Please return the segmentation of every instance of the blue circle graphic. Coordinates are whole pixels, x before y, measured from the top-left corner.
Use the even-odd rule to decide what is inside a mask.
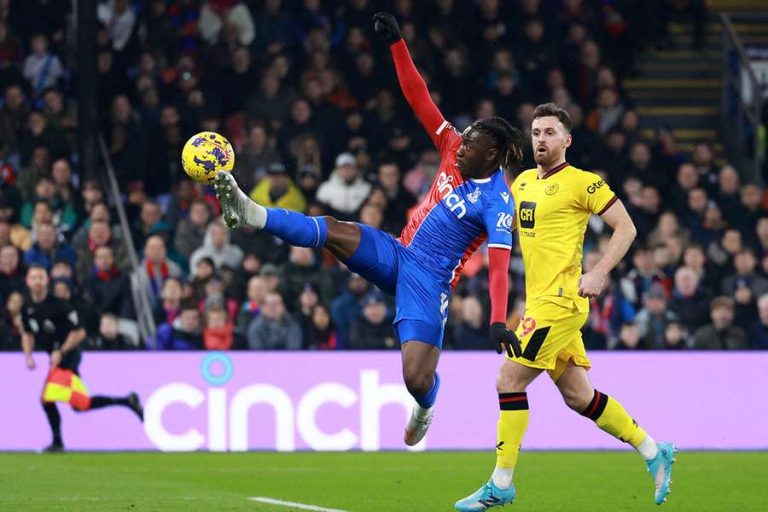
[[[201,367],[201,373],[208,384],[214,386],[220,386],[224,385],[230,381],[233,375],[233,364],[231,358],[223,352],[211,352],[202,360]],[[221,372],[214,373],[214,367],[221,364]]]

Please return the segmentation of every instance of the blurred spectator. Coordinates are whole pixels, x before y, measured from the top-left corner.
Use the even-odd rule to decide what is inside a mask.
[[[229,350],[233,348],[234,340],[234,325],[229,319],[225,309],[217,307],[213,307],[205,310],[205,326],[203,332],[203,340],[204,348],[208,350]]]
[[[263,120],[269,128],[278,129],[290,118],[296,98],[295,93],[288,88],[281,88],[280,79],[273,73],[267,72],[261,79],[259,91],[249,98],[246,107],[248,117]],[[249,141],[251,151],[261,153],[265,150],[263,146],[267,143],[254,142],[254,138],[258,139],[261,134],[255,135],[252,129]],[[278,160],[264,156],[262,163],[266,165]],[[257,170],[252,167],[251,172]],[[245,157],[248,158],[248,152]],[[272,157],[277,155],[268,155]]]
[[[388,315],[387,305],[381,292],[371,291],[363,300],[362,315],[354,320],[351,327],[349,343],[346,348],[355,349],[387,349],[400,348],[396,340],[391,319]]]
[[[618,345],[614,348],[617,350],[640,350],[646,348],[645,343],[641,336],[639,327],[635,323],[630,321],[622,324],[619,333]]]
[[[162,221],[163,214],[159,202],[149,199],[144,201],[141,205],[140,215],[138,220],[134,224],[132,228],[132,233],[134,244],[138,249],[145,245],[147,238],[154,234],[157,227]]]
[[[265,175],[271,164],[280,163],[280,157],[275,148],[275,138],[267,133],[267,128],[262,123],[254,123],[249,129],[247,138],[242,148],[238,151],[235,163],[235,175],[243,190],[252,190],[257,182]],[[270,77],[271,81],[276,81],[275,77]]]
[[[156,303],[153,310],[154,320],[157,326],[164,323],[172,324],[180,313],[183,294],[183,289],[181,281],[176,278],[170,278],[165,280],[162,286],[160,301]]]
[[[88,231],[88,237],[80,246],[75,248],[77,256],[77,262],[76,273],[78,282],[83,283],[93,271],[96,251],[100,248],[105,247],[111,249],[112,262],[117,270],[125,270],[129,268],[129,258],[125,246],[121,241],[112,239],[112,232],[108,224],[103,221],[97,221],[92,223]]]
[[[313,309],[320,304],[319,296],[316,288],[311,283],[306,283],[299,296],[299,305],[296,313],[296,317],[302,330],[302,335],[304,342],[303,349],[309,348],[308,342],[312,326]]]
[[[179,220],[176,230],[176,235],[174,239],[174,247],[178,253],[188,260],[194,251],[202,246],[204,241],[208,226],[211,219],[211,214],[207,203],[202,199],[196,199],[190,204],[188,216]]]
[[[468,296],[463,299],[461,305],[461,318],[454,332],[454,348],[461,350],[487,350],[490,346],[490,338],[488,322],[485,318],[482,305],[476,297],[472,296]]]
[[[236,326],[237,332],[244,336],[247,334],[248,328],[252,321],[260,314],[263,301],[267,292],[267,288],[264,279],[258,276],[252,276],[248,282],[246,299],[242,305],[236,321]]]
[[[48,48],[48,39],[46,34],[38,33],[33,36],[30,43],[31,48],[31,52],[24,61],[23,71],[24,76],[32,86],[33,90],[36,95],[40,95],[43,90],[49,87],[55,86],[63,74],[63,68],[61,62],[58,57],[50,52]]]
[[[362,314],[362,309],[360,304],[361,300],[369,290],[369,283],[361,276],[357,274],[351,274],[348,280],[347,289],[342,292],[331,304],[331,317],[333,323],[336,327],[341,348],[346,348],[350,340],[350,331],[354,320]]]
[[[235,298],[239,301],[243,301],[246,297],[248,284],[251,278],[258,275],[262,262],[254,253],[246,253],[243,258],[239,267],[235,269],[232,277],[232,281],[229,286],[227,291],[228,295]]]
[[[225,283],[220,275],[214,274],[205,283],[203,294],[200,303],[200,309],[203,313],[209,309],[216,309],[220,308],[225,310],[228,318],[236,318],[238,311],[238,303],[234,299],[225,296],[224,292],[225,288]]]
[[[40,224],[37,228],[36,236],[37,240],[28,251],[24,254],[24,261],[25,265],[41,265],[49,271],[56,260],[66,260],[70,265],[74,266],[77,258],[75,251],[68,244],[59,241],[55,226],[49,222],[45,222]]]
[[[27,116],[28,109],[25,95],[21,86],[17,84],[9,84],[4,91],[3,104],[0,108],[0,139],[3,143],[10,154],[18,153],[19,147],[19,136]],[[15,168],[20,168],[20,162],[16,160]]]
[[[308,331],[305,335],[304,342],[305,348],[312,350],[332,350],[338,348],[335,329],[331,321],[330,314],[327,307],[321,303],[312,308],[311,323]]]
[[[259,272],[259,276],[263,278],[267,291],[272,292],[277,291],[280,284],[280,273],[276,265],[271,263],[267,263],[262,266]]]
[[[602,135],[607,134],[609,130],[618,124],[624,112],[625,107],[621,101],[618,92],[615,88],[606,87],[599,90],[597,96],[597,106],[593,112],[587,117],[586,123],[588,127]]]
[[[130,283],[127,276],[123,274],[120,268],[116,265],[112,248],[108,246],[101,246],[94,249],[93,264],[84,282],[84,293],[101,313],[110,313],[125,318],[133,318]]]
[[[363,202],[371,191],[371,185],[365,181],[359,174],[355,157],[350,153],[343,153],[336,157],[335,168],[330,178],[319,187],[316,198],[331,209],[333,215],[339,216],[343,219],[348,219],[361,207]]]
[[[193,252],[190,258],[190,267],[194,268],[199,260],[203,258],[210,258],[214,263],[217,270],[225,265],[234,268],[238,267],[243,257],[243,252],[241,248],[234,244],[230,243],[229,229],[219,220],[211,223],[208,228],[203,245],[198,249]]]
[[[707,350],[720,349],[745,349],[749,348],[745,332],[741,328],[732,325],[734,316],[734,300],[721,296],[714,298],[710,306],[710,313],[711,323],[696,330],[693,335],[694,348]]]
[[[677,269],[674,276],[674,289],[672,298],[669,304],[669,309],[676,314],[679,320],[679,324],[690,333],[707,322],[710,297],[701,287],[699,274],[689,267],[684,266]]]
[[[130,0],[109,0],[106,2],[100,3],[98,7],[97,14],[99,20],[107,29],[114,50],[119,51],[124,50],[134,32],[134,28],[136,21],[136,17],[130,4]]]
[[[750,325],[749,332],[750,348],[764,350],[768,350],[768,294],[758,297],[757,304],[758,318]]]
[[[641,306],[641,301],[644,293],[649,290],[652,285],[656,283],[660,284],[665,291],[669,285],[669,279],[661,273],[655,264],[652,251],[647,247],[642,246],[635,249],[632,258],[633,268],[620,282],[621,291],[626,300],[630,302],[638,311]]]
[[[90,340],[88,344],[88,349],[103,350],[123,350],[135,348],[126,337],[119,333],[119,327],[118,318],[115,314],[109,313],[105,313],[101,315],[98,335]]]
[[[172,323],[165,323],[159,326],[157,332],[157,344],[156,348],[159,350],[197,350],[203,348],[203,339],[201,329],[201,325],[200,314],[196,304],[189,302],[182,305],[179,315]]]
[[[714,153],[710,143],[701,141],[694,145],[691,160],[700,179],[700,184],[705,187],[708,193],[715,193],[717,189],[719,168],[714,164]]]
[[[655,246],[661,243],[665,243],[671,238],[675,237],[679,238],[684,245],[687,245],[689,237],[687,230],[680,225],[679,220],[674,212],[669,210],[664,212],[659,216],[657,226],[648,236],[648,241],[651,246]]]
[[[211,44],[217,43],[223,32],[231,31],[236,35],[236,39],[239,44],[246,46],[250,45],[255,37],[254,23],[249,9],[244,3],[238,0],[208,0],[203,3],[198,24],[201,36],[206,43]]]
[[[164,240],[158,236],[150,236],[146,241],[144,248],[144,257],[142,261],[140,270],[143,281],[149,283],[153,298],[157,301],[160,299],[160,293],[166,280],[170,278],[182,278],[182,272],[178,265],[167,258],[167,252]]]
[[[56,194],[54,182],[48,176],[42,176],[38,180],[34,187],[34,195],[32,200],[25,202],[22,208],[20,216],[21,223],[26,227],[35,229],[36,210],[41,202],[45,204],[51,211],[51,217],[49,220],[57,225],[63,232],[68,233],[72,230],[77,223],[78,218],[75,206],[73,200],[64,200]]]
[[[7,299],[12,292],[21,292],[25,290],[25,280],[23,270],[20,265],[21,261],[18,249],[11,245],[5,245],[0,248],[0,297]]]
[[[416,198],[402,186],[400,168],[395,162],[385,162],[379,163],[378,172],[378,184],[385,193],[387,201],[387,207],[384,213],[385,216],[383,224],[386,231],[399,234],[402,229],[405,225],[408,211],[416,202]]]
[[[687,348],[686,341],[687,332],[683,328],[680,323],[673,321],[667,324],[664,334],[664,348],[667,350],[682,350]]]
[[[284,208],[296,211],[303,212],[306,210],[306,203],[302,193],[289,176],[287,176],[285,166],[280,163],[276,162],[269,165],[266,177],[257,184],[250,193],[250,197],[256,202],[264,207],[279,208]]]
[[[329,275],[321,267],[316,254],[312,249],[301,247],[291,247],[288,261],[284,266],[279,288],[280,292],[286,299],[286,305],[290,311],[298,311],[300,295],[308,284],[313,285],[323,302],[329,301],[334,294],[334,287]]]
[[[0,313],[0,351],[18,351],[21,347],[21,332],[20,328],[21,322],[21,311],[24,302],[24,298],[21,291],[14,291],[7,295],[2,295],[5,299],[4,304]]]
[[[756,184],[751,183],[743,186],[740,193],[741,203],[740,208],[736,209],[731,220],[731,225],[737,229],[742,233],[744,240],[751,244],[755,244],[755,236],[754,227],[761,217],[768,216],[768,211],[763,206],[763,190]]]
[[[280,294],[273,292],[268,292],[264,298],[260,315],[253,320],[248,329],[247,337],[249,349],[258,350],[297,350],[302,348],[302,334],[300,326],[286,311]]]
[[[664,343],[666,328],[671,322],[679,320],[677,316],[672,310],[667,309],[667,301],[663,288],[657,283],[652,286],[644,293],[643,298],[644,307],[639,311],[635,317],[634,322],[637,325],[639,334],[644,343],[643,344],[645,348],[656,349],[660,349],[664,348]]]
[[[749,248],[744,248],[737,253],[734,258],[735,274],[725,278],[721,289],[723,294],[730,296],[734,299],[736,305],[735,322],[742,326],[751,324],[757,318],[756,299],[768,292],[768,279],[760,276],[755,271],[757,263],[753,250]]]

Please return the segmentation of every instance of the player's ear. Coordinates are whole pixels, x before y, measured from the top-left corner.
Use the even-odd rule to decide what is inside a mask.
[[[572,143],[572,134],[569,132],[568,132],[566,137],[565,146],[567,149]]]
[[[491,147],[486,153],[486,161],[489,162],[494,162],[497,160],[499,153],[498,149],[495,147]]]

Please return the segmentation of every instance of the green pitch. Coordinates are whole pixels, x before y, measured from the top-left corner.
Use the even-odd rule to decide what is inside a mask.
[[[78,453],[55,455],[0,453],[0,511],[18,512],[41,511],[144,511],[221,512],[226,511],[281,512],[300,510],[291,506],[280,506],[251,501],[249,497],[262,497],[351,512],[450,511],[455,500],[477,489],[488,475],[494,461],[492,453],[455,452],[430,452],[426,453],[303,453],[295,454],[249,453],[240,454]],[[640,458],[630,452],[523,452],[516,481],[519,501],[505,511],[622,512],[657,510],[661,512],[768,511],[768,453],[679,453],[673,477],[673,492],[668,503],[659,509],[652,502],[652,483]]]

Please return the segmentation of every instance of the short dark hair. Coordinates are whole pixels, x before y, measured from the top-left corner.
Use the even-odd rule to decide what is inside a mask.
[[[557,106],[555,103],[547,103],[541,104],[536,107],[533,113],[533,120],[543,117],[551,117],[549,116],[557,117],[570,134],[572,127],[572,122],[570,116],[566,110]]]

